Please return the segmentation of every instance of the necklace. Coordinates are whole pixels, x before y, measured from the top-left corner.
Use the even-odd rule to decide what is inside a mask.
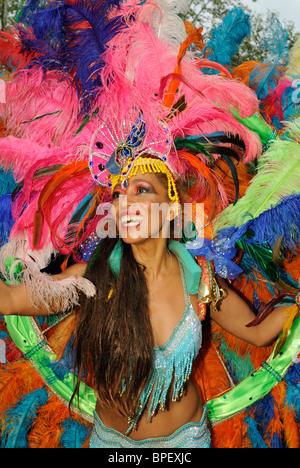
[[[171,258],[171,262],[169,270],[167,274],[162,278],[161,279],[151,283],[150,282],[151,286],[152,286],[157,284],[161,282],[166,279],[169,275],[172,269],[173,263],[173,257],[170,251],[168,249],[168,252]]]

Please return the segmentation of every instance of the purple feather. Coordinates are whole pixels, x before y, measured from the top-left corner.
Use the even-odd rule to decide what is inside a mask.
[[[109,42],[126,27],[121,16],[110,16],[112,12],[118,11],[122,2],[118,0],[95,1],[75,0],[74,4],[67,0],[53,2],[45,9],[39,8],[37,0],[31,0],[24,9],[20,19],[19,31],[22,44],[22,53],[32,58],[30,66],[37,66],[42,67],[46,70],[58,70],[65,73],[66,78],[72,78],[76,87],[81,102],[82,113],[86,114],[91,111],[96,97],[102,86],[101,72],[105,64],[103,56]]]

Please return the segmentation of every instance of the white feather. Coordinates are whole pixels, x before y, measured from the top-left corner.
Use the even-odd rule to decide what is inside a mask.
[[[26,234],[22,236],[17,236],[4,245],[0,252],[0,267],[3,277],[12,285],[16,286],[21,282],[27,286],[33,306],[39,309],[43,303],[51,313],[51,304],[55,304],[56,309],[61,312],[65,312],[79,305],[79,294],[82,293],[89,297],[93,297],[96,293],[95,286],[88,280],[82,277],[72,276],[62,280],[56,280],[51,275],[41,272],[42,269],[46,268],[50,261],[52,252],[54,252],[54,248],[50,245],[39,250],[30,250],[28,240]],[[22,267],[17,277],[14,276],[15,269],[20,263]],[[10,266],[9,271],[7,268],[7,259],[15,259]]]
[[[178,1],[174,0],[155,0],[155,2],[146,2],[141,9],[138,16],[138,20],[147,24],[152,28],[155,35],[162,40],[173,44],[180,45],[186,39],[187,35],[183,20],[179,16],[179,14],[186,14],[189,9],[189,0]]]

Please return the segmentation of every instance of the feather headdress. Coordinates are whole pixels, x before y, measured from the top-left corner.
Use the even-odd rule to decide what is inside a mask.
[[[73,231],[69,225],[77,206],[92,192],[95,185],[86,170],[77,172],[78,165],[88,164],[92,137],[100,126],[110,123],[115,128],[132,113],[131,108],[142,109],[148,133],[148,140],[155,139],[159,120],[167,123],[173,146],[169,157],[170,166],[177,176],[185,178],[185,174],[193,174],[198,180],[198,192],[194,192],[195,198],[204,198],[206,192],[214,198],[215,207],[228,204],[220,179],[210,172],[219,158],[227,162],[237,183],[233,160],[243,153],[244,163],[258,157],[261,150],[259,138],[236,119],[231,110],[250,118],[258,109],[257,99],[252,92],[229,77],[209,76],[202,73],[201,67],[207,67],[207,62],[198,60],[187,50],[194,36],[184,40],[181,49],[177,44],[186,34],[174,36],[172,23],[181,21],[177,15],[178,7],[173,1],[161,4],[108,1],[84,4],[78,0],[66,2],[52,2],[50,8],[40,9],[36,1],[31,1],[25,7],[20,18],[22,22],[18,27],[23,55],[30,61],[25,70],[19,67],[15,78],[8,86],[7,101],[1,108],[7,132],[11,134],[0,141],[1,153],[0,163],[7,169],[11,168],[19,185],[14,198],[13,213],[17,221],[12,232],[12,239],[26,229],[30,248],[49,244],[64,252],[70,244],[65,238]],[[92,211],[88,210],[90,214],[84,218],[88,223],[79,238],[70,245],[77,248],[95,223]],[[170,83],[175,76],[175,94],[171,106],[166,106],[164,102]],[[86,116],[82,116],[90,106],[92,96],[95,111]],[[15,166],[14,162],[22,157],[23,163]],[[86,53],[86,42],[90,44],[91,52]],[[65,177],[63,183],[58,183],[62,173]],[[46,196],[44,187],[51,187]],[[204,174],[209,174],[209,185]],[[95,211],[95,203],[91,200],[91,205]],[[166,8],[170,14],[166,20]]]

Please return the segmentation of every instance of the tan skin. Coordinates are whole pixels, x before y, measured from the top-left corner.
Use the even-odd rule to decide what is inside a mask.
[[[151,219],[150,208],[153,203],[166,203],[170,204],[165,182],[154,174],[142,174],[138,171],[137,175],[130,178],[129,185],[125,192],[120,185],[114,189],[113,202],[116,212],[117,225],[122,233],[123,240],[131,245],[135,259],[146,267],[145,274],[149,292],[149,310],[155,345],[160,347],[167,341],[176,325],[181,319],[185,306],[185,300],[179,264],[176,256],[170,253],[167,247],[167,239],[163,234],[174,214],[170,211],[169,215],[164,214],[160,216],[159,231],[158,237],[149,237],[149,228]],[[211,318],[227,331],[239,338],[260,347],[269,345],[280,333],[286,318],[284,306],[276,308],[260,325],[250,328],[245,327],[255,316],[246,303],[220,278],[220,283],[227,293],[221,304],[219,312],[211,308]],[[146,411],[139,422],[137,430],[128,435],[135,440],[167,436],[183,425],[190,422],[199,422],[203,413],[203,407],[192,380],[187,383],[186,391],[179,402],[171,402],[167,410],[158,412],[150,423],[146,423]],[[0,281],[0,315],[48,315],[47,307],[36,309],[32,304],[25,285],[11,287]],[[114,410],[103,407],[99,398],[96,409],[105,426],[125,433],[128,428],[127,419]],[[138,214],[142,214],[144,218],[134,229],[130,226],[124,226],[118,215],[134,211]],[[74,275],[81,276],[85,273],[87,264],[76,264],[53,279],[58,280]],[[190,296],[193,307],[197,311],[197,295]],[[144,222],[148,211],[148,223]]]

